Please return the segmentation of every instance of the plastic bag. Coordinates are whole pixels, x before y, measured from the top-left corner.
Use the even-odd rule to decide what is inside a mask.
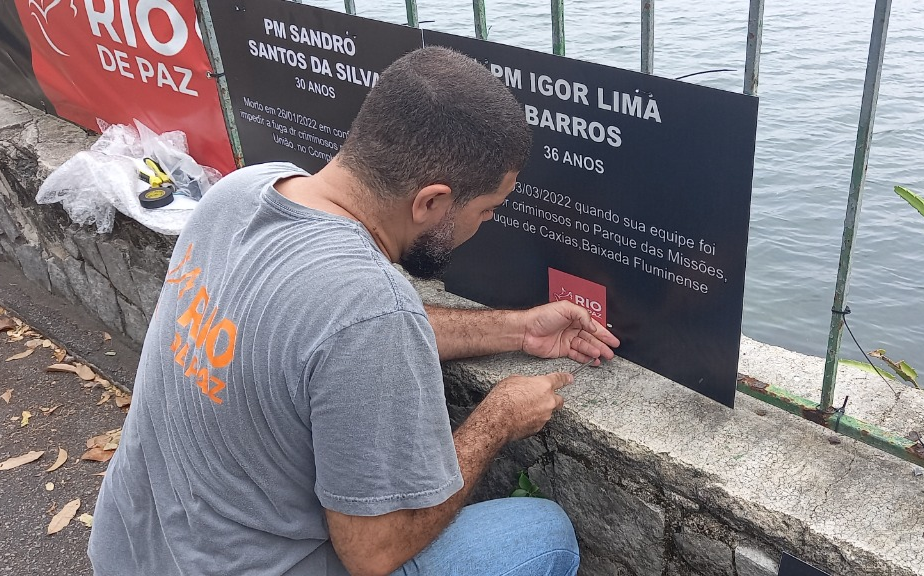
[[[95,225],[99,233],[111,233],[116,209],[159,233],[171,235],[179,234],[202,195],[222,176],[216,169],[200,165],[189,155],[185,134],[179,130],[157,134],[135,119],[135,126],[109,125],[98,119],[102,135],[88,150],[78,153],[49,175],[37,192],[36,201],[40,204],[60,202],[72,221],[81,225]],[[139,169],[144,168],[144,157],[154,158],[175,183],[174,202],[158,209],[146,209],[141,206],[138,195],[150,186],[139,178]]]

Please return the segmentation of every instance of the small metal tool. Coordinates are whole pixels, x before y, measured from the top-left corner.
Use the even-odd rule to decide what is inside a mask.
[[[582,370],[594,362],[598,358],[592,358],[580,366],[571,371],[571,375],[576,375]]]

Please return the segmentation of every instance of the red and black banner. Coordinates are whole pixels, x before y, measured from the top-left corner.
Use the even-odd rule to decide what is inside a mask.
[[[111,124],[131,124],[133,119],[139,120],[155,131],[183,130],[187,136],[191,154],[197,161],[226,173],[234,169],[233,157],[223,120],[215,81],[207,76],[210,66],[200,35],[193,0],[16,0],[0,4],[0,92],[88,128],[98,129],[97,117]]]

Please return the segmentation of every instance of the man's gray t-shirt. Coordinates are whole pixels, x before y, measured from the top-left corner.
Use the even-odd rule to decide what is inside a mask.
[[[349,515],[379,515],[400,509],[431,507],[448,499],[463,483],[453,445],[434,334],[417,293],[377,248],[369,233],[356,221],[307,208],[283,197],[272,187],[279,179],[306,174],[294,165],[277,163],[253,166],[233,172],[207,193],[178,240],[158,305],[146,337],[121,444],[109,466],[96,507],[89,549],[96,575],[189,574],[329,575],[346,573],[330,543],[323,507]]]

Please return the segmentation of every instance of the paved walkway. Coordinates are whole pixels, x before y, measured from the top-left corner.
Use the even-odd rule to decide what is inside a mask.
[[[29,286],[22,278],[8,273],[0,261],[0,306],[17,305],[17,310],[0,309],[0,469],[7,460],[33,452],[44,452],[38,459],[0,472],[0,574],[64,576],[91,574],[86,549],[90,529],[78,519],[92,514],[106,462],[81,459],[88,451],[88,441],[94,438],[97,448],[87,456],[104,459],[111,454],[128,409],[129,396],[111,385],[106,374],[131,375],[137,362],[136,352],[119,339],[109,340],[102,327],[69,310],[69,305]],[[59,532],[46,534],[56,514],[77,498],[81,503],[74,516]],[[47,372],[47,367],[58,362],[82,371],[82,376],[71,372]],[[15,324],[17,317],[45,325],[41,330]],[[53,471],[46,471],[57,463],[62,448],[67,454],[66,459]],[[90,356],[103,360],[92,368],[84,364]],[[15,325],[8,330],[3,327],[11,322]]]

